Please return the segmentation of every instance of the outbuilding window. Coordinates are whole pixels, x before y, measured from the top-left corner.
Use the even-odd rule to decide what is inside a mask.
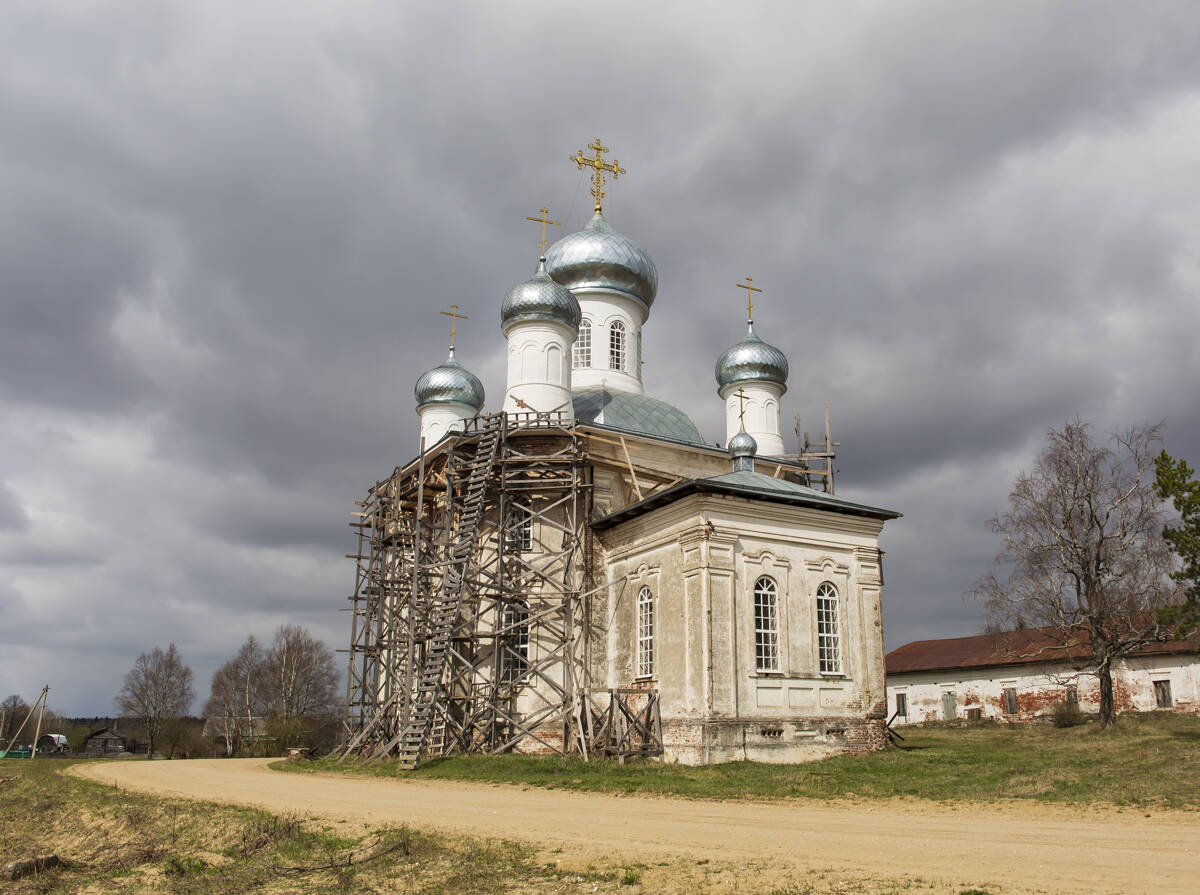
[[[591,363],[591,346],[592,326],[589,320],[585,319],[580,322],[577,338],[572,349],[573,367],[577,369],[589,367]]]
[[[616,320],[610,326],[610,350],[609,367],[613,370],[624,371],[626,364],[626,327],[622,321]]]
[[[654,609],[653,594],[649,587],[644,586],[638,591],[637,606],[637,677],[651,677],[654,672]]]
[[[948,721],[957,719],[957,706],[955,693],[950,691],[945,691],[942,696],[943,717]]]
[[[823,582],[819,587],[817,593],[817,614],[819,669],[821,674],[840,674],[842,669],[841,662],[839,621],[838,616],[838,592],[831,582]]]
[[[908,715],[907,710],[907,696],[906,692],[897,692],[895,695],[895,716],[906,719]]]
[[[761,672],[776,672],[780,671],[779,638],[778,593],[775,581],[767,576],[762,576],[755,582],[754,593],[755,648],[756,669]]]
[[[1005,714],[1016,714],[1018,710],[1017,692],[1015,687],[1005,687],[1002,691],[1004,710]]]
[[[1173,707],[1171,684],[1170,680],[1158,680],[1153,682],[1156,705],[1158,709],[1169,709]]]

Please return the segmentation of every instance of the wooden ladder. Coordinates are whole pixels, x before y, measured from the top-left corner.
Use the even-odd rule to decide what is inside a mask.
[[[439,593],[432,598],[428,620],[429,634],[409,722],[395,738],[379,750],[379,754],[386,754],[398,745],[399,767],[414,770],[431,739],[445,670],[448,661],[454,627],[459,617],[467,582],[468,567],[474,554],[476,541],[485,506],[488,487],[493,473],[502,426],[502,413],[482,420],[475,455],[463,468],[468,474],[457,526]],[[444,731],[439,727],[437,739],[444,740]]]

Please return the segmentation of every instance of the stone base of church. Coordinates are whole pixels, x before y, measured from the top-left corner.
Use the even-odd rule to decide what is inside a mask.
[[[664,754],[657,760],[688,765],[704,765],[746,760],[770,763],[797,763],[817,760],[840,754],[862,754],[881,750],[887,745],[886,722],[883,718],[789,717],[762,718],[751,721],[735,719],[662,719]],[[539,739],[527,738],[516,744],[512,751],[523,754],[554,754],[562,749],[561,726],[552,726],[539,730]]]
[[[692,765],[701,765],[746,760],[770,763],[795,763],[816,760],[839,754],[860,754],[881,750],[887,745],[886,721],[879,718],[811,717],[803,718],[789,717],[763,718],[751,721],[736,719],[663,719],[664,761]]]

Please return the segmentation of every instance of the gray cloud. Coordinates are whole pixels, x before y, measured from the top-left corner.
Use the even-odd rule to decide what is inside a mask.
[[[130,1],[83,12],[12,3],[1,35],[0,238],[0,476],[0,688],[33,694],[48,681],[60,710],[103,713],[136,653],[173,639],[196,668],[200,685],[246,636],[295,620],[342,646],[351,502],[416,448],[411,383],[444,355],[446,334],[437,310],[454,301],[472,316],[460,333],[460,357],[483,378],[494,408],[504,389],[499,299],[534,268],[536,232],[521,219],[546,204],[570,230],[587,221],[591,197],[567,156],[600,134],[629,172],[609,188],[608,217],[655,255],[662,287],[645,335],[647,390],[688,410],[711,441],[724,438],[711,365],[744,327],[739,281],[749,273],[763,286],[759,331],[789,354],[793,370],[784,409],[815,433],[828,400],[841,447],[839,492],[906,513],[886,530],[888,643],[976,631],[982,615],[964,596],[998,548],[984,527],[1051,427],[1078,413],[1101,427],[1166,419],[1169,450],[1197,461],[1200,423],[1189,386],[1199,378],[1195,174],[1200,65],[1192,4],[1015,3],[993,11],[951,3],[645,8],[617,3],[598,16],[551,4],[456,4],[359,12],[290,3],[177,7]]]

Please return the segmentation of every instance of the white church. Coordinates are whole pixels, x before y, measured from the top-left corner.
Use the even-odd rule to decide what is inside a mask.
[[[603,173],[624,173],[597,140],[594,158],[571,157],[591,169],[595,214],[584,228],[546,247],[543,222],[543,256],[531,278],[498,295],[501,336],[507,341],[507,378],[499,406],[487,411],[484,386],[454,354],[419,378],[414,391],[424,450],[373,489],[364,506],[352,645],[350,690],[352,745],[419,756],[461,750],[638,753],[695,765],[743,759],[788,762],[883,748],[886,730],[880,531],[896,512],[851,501],[814,486],[806,463],[786,453],[779,420],[789,372],[786,355],[756,335],[754,324],[715,361],[714,397],[726,407],[723,448],[706,439],[684,411],[644,393],[642,335],[654,308],[659,278],[651,256],[633,239],[616,231],[602,213]],[[398,632],[389,641],[372,632],[389,628]],[[404,542],[378,535],[403,530]],[[443,570],[461,564],[461,579]]]

